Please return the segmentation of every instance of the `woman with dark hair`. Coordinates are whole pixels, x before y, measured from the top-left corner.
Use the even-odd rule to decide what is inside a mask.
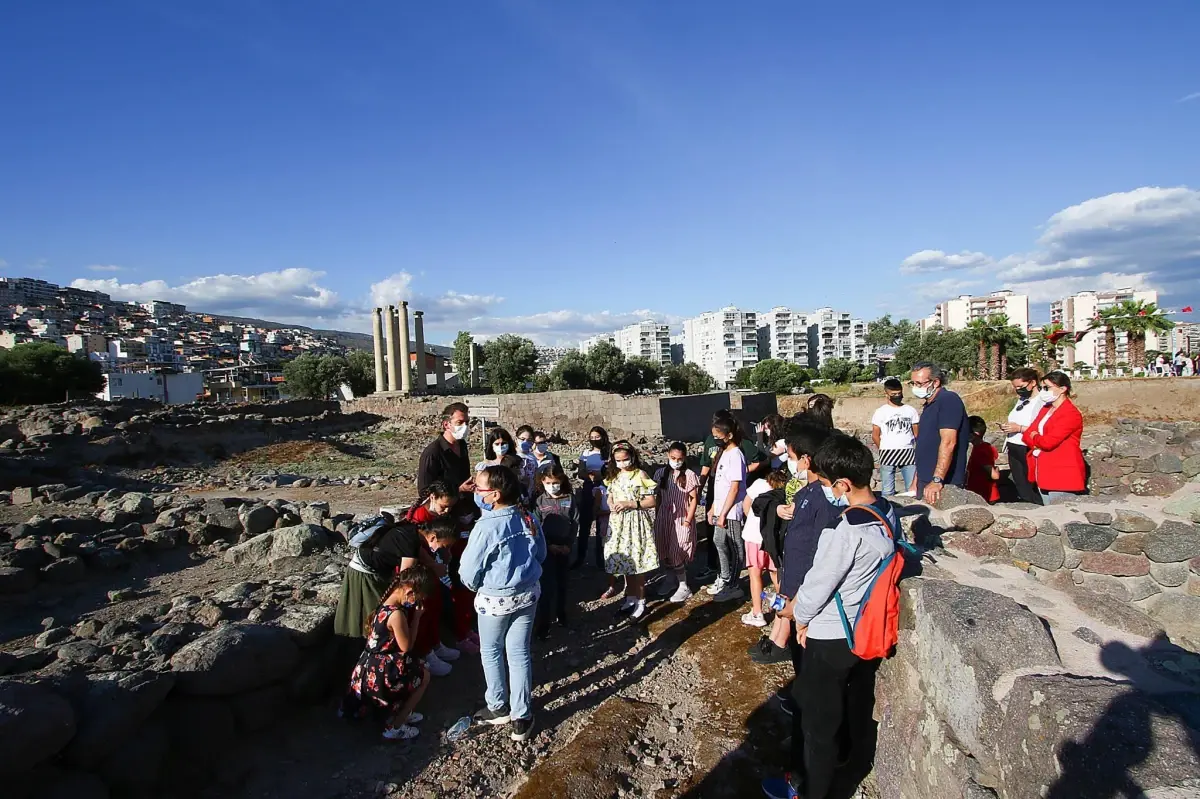
[[[834,401],[827,395],[820,392],[809,397],[805,414],[806,418],[814,421],[828,429],[834,429],[833,415]]]
[[[1006,445],[1011,478],[1020,500],[1034,504],[1041,504],[1041,497],[1028,472],[1028,449],[1023,440],[1023,433],[1030,425],[1044,404],[1035,396],[1041,379],[1036,368],[1017,368],[1012,372],[1010,380],[1018,398],[1005,423],[1000,425],[1002,431],[1007,434]]]
[[[669,446],[668,465],[660,468],[656,475],[657,497],[655,532],[659,562],[672,574],[664,579],[660,595],[675,603],[683,603],[692,596],[687,580],[687,567],[694,558],[697,540],[695,517],[698,502],[699,480],[695,472],[688,468],[686,461],[687,453],[686,445],[680,441]]]
[[[542,566],[547,554],[546,540],[536,519],[520,507],[522,488],[517,476],[505,466],[490,466],[475,475],[475,498],[482,512],[473,529],[458,570],[465,586],[476,593],[475,606],[478,616],[481,657],[487,686],[486,695],[487,707],[475,714],[478,722],[494,725],[513,723],[512,739],[525,742],[533,732],[531,643],[540,590]]]
[[[1028,450],[1028,471],[1032,482],[1037,485],[1045,505],[1086,491],[1086,467],[1080,444],[1083,428],[1082,415],[1070,399],[1071,379],[1062,371],[1051,371],[1043,377],[1038,398],[1044,404],[1022,435]]]
[[[771,457],[770,471],[786,468],[787,458],[785,423],[783,418],[779,413],[767,415],[757,427],[760,448]]]
[[[489,466],[502,465],[519,472],[522,465],[522,459],[517,453],[517,446],[512,436],[505,428],[497,427],[488,432],[484,448],[489,458],[476,464],[476,471],[480,471]]]
[[[586,559],[588,542],[593,521],[598,515],[593,496],[598,483],[592,477],[602,473],[611,456],[611,446],[608,433],[603,427],[593,426],[588,435],[588,445],[582,450],[579,460],[577,473],[581,479],[581,485],[577,497],[579,512],[579,533],[577,554],[570,568],[580,568]],[[603,541],[598,528],[595,551],[596,568],[604,568]]]
[[[612,460],[605,473],[605,483],[608,493],[610,511],[609,532],[604,548],[606,568],[610,575],[624,575],[626,579],[626,596],[618,612],[639,619],[645,614],[644,583],[646,574],[655,570],[659,565],[654,536],[655,483],[642,470],[638,451],[626,440],[613,445]]]

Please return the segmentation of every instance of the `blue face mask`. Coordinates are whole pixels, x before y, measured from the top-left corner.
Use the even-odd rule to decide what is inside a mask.
[[[536,444],[537,451],[541,454],[546,454],[549,450],[549,444],[544,442]]]
[[[490,503],[483,502],[481,493],[473,493],[475,503],[481,510],[488,511],[492,510],[494,506]]]
[[[532,443],[528,440],[519,440],[518,444],[520,452],[523,454],[529,454],[532,449]]]
[[[495,450],[498,454],[502,456],[507,454],[509,450],[509,445],[506,443],[500,443],[495,445]]]
[[[822,490],[828,502],[836,507],[844,507],[849,505],[848,498],[844,495],[840,497],[835,497],[831,486],[822,484]]]

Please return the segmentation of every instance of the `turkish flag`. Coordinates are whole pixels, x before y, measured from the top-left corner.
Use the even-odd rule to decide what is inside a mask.
[[[1186,306],[1181,309],[1181,312],[1185,313],[1189,313],[1193,312],[1193,310],[1192,306]]]
[[[1077,344],[1085,336],[1091,331],[1082,331],[1074,333],[1074,339]]]
[[[1047,337],[1048,341],[1052,344],[1057,344],[1058,341],[1066,335],[1067,335],[1067,331],[1056,331]]]

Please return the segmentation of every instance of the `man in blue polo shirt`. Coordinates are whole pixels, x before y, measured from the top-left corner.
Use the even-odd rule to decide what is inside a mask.
[[[936,504],[940,498],[943,485],[948,483],[962,488],[965,482],[968,449],[971,433],[965,405],[959,395],[945,387],[946,375],[942,367],[930,362],[918,362],[912,369],[910,383],[915,397],[924,400],[916,443],[917,495],[929,504]]]

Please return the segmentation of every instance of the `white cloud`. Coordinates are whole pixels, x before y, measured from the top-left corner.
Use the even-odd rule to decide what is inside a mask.
[[[125,267],[114,265],[97,265],[99,264],[86,267],[88,271],[99,272],[109,272],[113,273],[118,272],[125,271]]]
[[[1179,104],[1185,103],[1193,100],[1200,99],[1200,92],[1192,92],[1180,98],[1175,102]]]
[[[993,260],[983,253],[966,251],[954,254],[950,254],[940,250],[930,250],[926,249],[915,253],[909,256],[901,263],[900,270],[902,274],[922,274],[947,271],[971,270],[989,266]]]
[[[645,320],[651,319],[663,324],[678,325],[683,318],[646,309],[638,309],[627,312],[612,312],[607,310],[596,312],[582,312],[571,310],[547,311],[529,315],[504,317],[487,317],[472,319],[470,330],[481,338],[489,338],[505,333],[517,333],[528,337],[542,345],[570,345],[595,334],[612,332],[622,327]]]
[[[1090,199],[1053,214],[1046,222],[1031,252],[1016,253],[994,261],[978,253],[962,253],[953,257],[936,250],[925,250],[908,257],[900,266],[901,274],[917,274],[962,269],[999,284],[988,288],[1007,288],[1023,291],[1035,302],[1052,300],[1080,290],[1128,287],[1156,288],[1164,299],[1173,296],[1189,304],[1200,290],[1200,192],[1184,187],[1144,187]]]

